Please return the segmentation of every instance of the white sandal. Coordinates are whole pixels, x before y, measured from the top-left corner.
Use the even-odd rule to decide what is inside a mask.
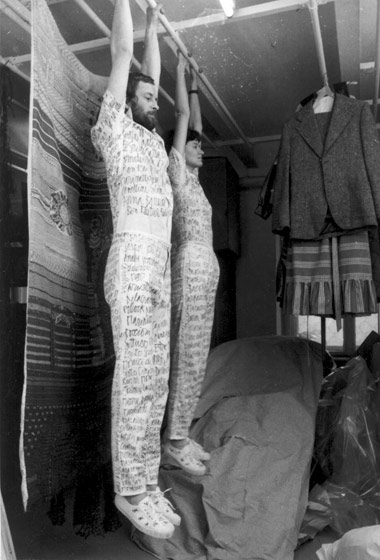
[[[187,438],[187,439],[192,447],[193,447],[194,455],[197,458],[201,461],[206,461],[210,460],[211,456],[207,451],[205,451],[203,447],[198,443],[194,440],[190,438]]]
[[[152,537],[165,539],[170,538],[173,534],[175,529],[173,524],[160,514],[155,508],[149,496],[147,496],[141,500],[138,504],[132,504],[124,497],[116,493],[115,500],[115,505],[122,514],[129,519],[132,524],[140,531]]]
[[[164,492],[160,491],[158,486],[155,491],[149,491],[147,492],[157,512],[164,516],[167,519],[175,526],[179,526],[181,522],[181,518],[176,512],[175,514],[174,508],[170,501],[164,496]]]
[[[164,447],[164,453],[163,462],[177,466],[189,473],[195,475],[204,475],[207,471],[206,467],[199,459],[194,456],[193,447],[188,443],[182,448],[177,448],[169,442],[167,442]]]

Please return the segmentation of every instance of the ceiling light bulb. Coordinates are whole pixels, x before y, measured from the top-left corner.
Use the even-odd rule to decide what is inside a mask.
[[[228,18],[233,16],[235,8],[235,0],[219,0],[220,3],[222,8],[223,8],[225,14]]]

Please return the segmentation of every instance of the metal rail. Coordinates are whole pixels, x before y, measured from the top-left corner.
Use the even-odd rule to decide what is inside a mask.
[[[313,29],[319,64],[321,74],[324,86],[327,88],[329,88],[328,76],[324,51],[321,31],[318,13],[318,5],[317,0],[309,0],[309,11],[310,11]]]
[[[376,122],[377,117],[378,101],[379,93],[380,71],[380,0],[377,0],[377,17],[376,38],[376,42],[375,65],[375,78],[373,100],[373,115]]]

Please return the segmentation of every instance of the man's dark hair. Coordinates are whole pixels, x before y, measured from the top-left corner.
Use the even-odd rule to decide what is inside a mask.
[[[173,143],[174,136],[175,130],[173,129],[166,132],[163,137],[167,153],[169,153]],[[190,141],[197,140],[199,143],[201,140],[201,134],[197,131],[193,129],[188,129],[187,133],[186,142],[187,143]]]
[[[129,74],[127,89],[126,94],[126,101],[129,102],[135,97],[136,93],[136,89],[139,82],[148,83],[154,85],[154,79],[149,76],[145,74],[139,72],[135,72]]]

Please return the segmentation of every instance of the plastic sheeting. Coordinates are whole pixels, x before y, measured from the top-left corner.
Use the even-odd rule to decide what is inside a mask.
[[[327,524],[340,535],[356,528],[380,524],[380,390],[376,362],[378,362],[377,349],[374,350],[371,370],[363,357],[358,356],[348,361],[346,365],[335,370],[324,379],[318,411],[315,447],[315,459],[325,478],[324,482],[313,487],[310,493],[309,504],[301,531],[305,535],[312,537]]]
[[[213,350],[210,357],[192,435],[210,451],[209,472],[202,477],[191,476],[178,469],[168,470],[161,469],[160,488],[172,488],[169,497],[182,517],[182,523],[170,540],[162,541],[150,538],[136,531],[133,535],[134,542],[158,558],[181,560],[292,560],[300,526],[307,504],[310,464],[312,455],[317,405],[322,376],[321,348],[318,344],[294,337],[258,337],[227,342]]]

